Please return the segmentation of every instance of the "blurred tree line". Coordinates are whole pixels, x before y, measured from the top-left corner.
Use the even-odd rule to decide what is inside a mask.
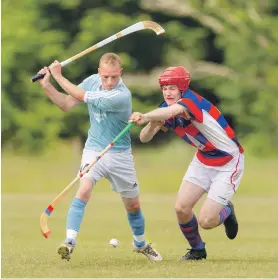
[[[156,107],[163,100],[157,81],[158,76],[167,66],[180,65],[186,66],[192,74],[191,87],[218,106],[231,124],[255,154],[269,154],[278,151],[276,142],[278,137],[278,100],[277,96],[278,84],[278,56],[277,52],[278,38],[278,5],[276,1],[250,0],[245,1],[197,0],[169,0],[165,1],[135,0],[39,0],[12,1],[4,0],[2,4],[2,147],[38,152],[58,138],[67,139],[78,137],[86,140],[89,121],[86,106],[80,106],[67,113],[62,112],[45,97],[38,84],[32,84],[29,80],[39,69],[50,64],[55,59],[62,61],[132,24],[144,20],[152,20],[161,24],[166,31],[165,35],[157,36],[152,31],[141,31],[115,41],[76,61],[63,69],[64,75],[76,84],[97,71],[99,57],[106,52],[115,52],[121,56],[124,69],[124,80],[133,93],[133,110],[145,112]],[[135,144],[140,127],[132,129],[132,134]],[[160,136],[158,140],[165,140],[165,136]]]

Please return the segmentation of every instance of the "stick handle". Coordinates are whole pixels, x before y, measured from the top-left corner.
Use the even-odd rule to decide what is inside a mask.
[[[155,22],[149,21],[142,21],[128,27],[113,35],[88,48],[81,52],[62,62],[61,63],[62,67],[85,55],[109,43],[115,40],[132,33],[145,29],[150,29],[156,33],[158,35],[159,35],[165,32],[165,31],[160,25]],[[37,75],[32,77],[30,81],[34,82],[44,77],[44,75],[38,74]]]
[[[134,122],[132,122],[128,124],[120,133],[112,142],[115,144],[121,137],[125,134],[134,126]]]
[[[40,79],[44,79],[42,78],[46,75],[44,74],[38,74],[36,75],[31,78],[32,83],[33,82],[35,82]]]

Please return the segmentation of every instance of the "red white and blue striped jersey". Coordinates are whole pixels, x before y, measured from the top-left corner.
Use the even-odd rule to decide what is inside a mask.
[[[240,153],[243,153],[243,149],[237,139],[235,133],[219,110],[209,101],[190,89],[184,92],[182,98],[176,103],[186,108],[190,117],[190,121],[185,113],[176,116],[169,119],[165,122],[164,126],[168,128],[172,128],[176,133],[179,136],[188,143],[198,148],[197,157],[203,164],[210,166],[223,166],[233,159],[232,158]],[[167,103],[163,102],[159,107],[168,107]]]

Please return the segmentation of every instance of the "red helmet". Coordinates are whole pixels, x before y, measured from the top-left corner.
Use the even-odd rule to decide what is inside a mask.
[[[190,81],[190,74],[186,68],[181,66],[176,66],[178,67],[170,67],[165,70],[159,77],[158,81],[159,81],[160,86],[167,85],[177,85],[179,90],[183,92],[188,89]]]

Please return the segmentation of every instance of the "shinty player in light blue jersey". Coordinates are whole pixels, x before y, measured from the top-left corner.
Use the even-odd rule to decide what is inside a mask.
[[[38,72],[46,74],[40,83],[47,96],[63,111],[67,111],[71,109],[79,103],[87,103],[90,116],[91,126],[88,133],[88,138],[83,151],[81,163],[81,171],[94,160],[99,153],[117,136],[126,125],[131,114],[131,93],[124,84],[121,78],[122,71],[120,57],[113,53],[107,53],[102,56],[99,62],[98,74],[90,76],[77,86],[73,84],[63,76],[61,66],[57,60],[52,63],[49,68],[45,67]],[[62,259],[70,260],[73,251],[76,244],[76,238],[84,215],[85,207],[91,196],[93,187],[102,177],[106,177],[111,183],[111,188],[121,195],[127,214],[129,223],[133,233],[133,239],[134,251],[143,254],[153,261],[158,261],[163,260],[161,256],[151,245],[146,243],[145,238],[145,220],[140,208],[139,194],[139,190],[130,143],[130,134],[128,133],[111,148],[81,179],[79,188],[68,212],[66,228],[66,240],[58,247],[58,253]],[[57,91],[50,81],[50,75],[52,75],[59,85],[66,91],[67,95]]]
[[[88,109],[90,117],[90,128],[88,132],[88,137],[85,145],[85,149],[98,151],[102,151],[119,133],[120,131],[124,129],[131,114],[132,106],[131,93],[120,78],[119,82],[112,90],[102,90],[102,83],[100,74],[95,74],[84,80],[84,81],[78,86],[86,91],[84,98],[86,103],[88,104]],[[113,148],[107,152],[116,152],[130,150],[130,137],[129,133],[121,138]]]

